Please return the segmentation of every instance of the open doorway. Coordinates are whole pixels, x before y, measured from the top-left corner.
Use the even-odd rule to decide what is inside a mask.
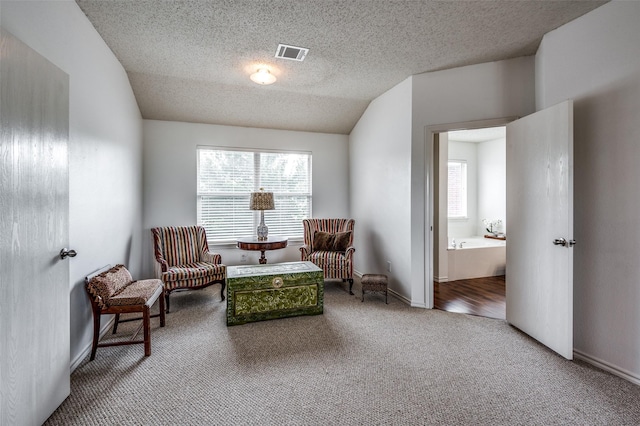
[[[441,132],[507,125],[508,134],[506,144],[506,221],[508,286],[506,294],[506,321],[567,359],[573,359],[573,248],[576,244],[573,229],[573,100],[568,100],[521,118],[508,118],[462,123],[425,126],[425,187],[424,200],[425,306],[433,309],[435,266],[442,239],[446,248],[448,236],[437,234],[439,222],[447,220],[437,213],[442,194],[436,196],[437,164],[433,159],[439,147],[437,141]]]
[[[506,128],[502,126],[434,133],[434,206],[433,273],[434,286],[433,299],[435,308],[455,312],[505,319],[506,222]]]

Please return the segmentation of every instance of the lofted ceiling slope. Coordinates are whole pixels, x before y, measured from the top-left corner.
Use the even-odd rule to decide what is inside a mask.
[[[438,1],[346,0],[75,0],[126,70],[143,117],[149,119],[191,122],[343,134],[349,134],[370,101],[411,75],[432,71],[534,54],[544,34],[607,2],[584,0],[476,0],[472,1],[452,0]],[[279,43],[309,48],[309,53],[303,63],[273,57]],[[272,86],[259,86],[248,78],[259,64],[268,66],[278,80]]]

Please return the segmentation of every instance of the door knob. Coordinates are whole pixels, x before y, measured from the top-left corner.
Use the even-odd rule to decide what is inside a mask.
[[[566,246],[567,244],[567,242],[565,238],[560,238],[558,239],[554,239],[553,242],[554,245]]]
[[[572,239],[573,240],[569,240],[569,246],[571,247],[575,245],[576,245],[576,240]]]
[[[67,257],[75,257],[77,254],[78,253],[74,250],[68,250],[67,248],[63,248],[62,250],[61,248],[60,255],[59,253],[61,259],[65,259]]]

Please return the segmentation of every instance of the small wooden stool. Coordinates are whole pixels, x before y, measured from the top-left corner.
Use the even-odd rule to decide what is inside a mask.
[[[388,304],[388,279],[386,275],[382,274],[364,274],[361,279],[362,291],[362,302],[364,302],[364,298],[365,290],[369,291],[380,292],[385,292],[385,303]]]

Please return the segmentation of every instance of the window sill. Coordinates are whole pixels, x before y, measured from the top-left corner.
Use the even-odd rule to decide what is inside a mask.
[[[234,240],[230,241],[216,242],[209,243],[210,248],[214,247],[220,249],[232,249],[237,248],[237,242]],[[288,246],[292,245],[303,245],[304,241],[303,237],[296,237],[294,238],[288,238]]]

